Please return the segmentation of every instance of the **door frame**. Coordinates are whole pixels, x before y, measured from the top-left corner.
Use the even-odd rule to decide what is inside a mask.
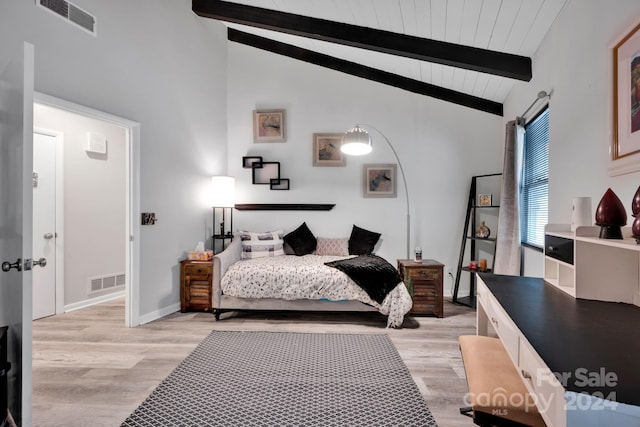
[[[55,271],[55,296],[56,300],[55,307],[55,314],[60,314],[64,312],[64,231],[64,173],[63,164],[64,136],[62,132],[42,128],[34,126],[33,132],[43,135],[55,138],[56,149],[55,154],[55,201],[56,205],[55,212],[55,252],[56,256]]]
[[[34,103],[48,106],[113,124],[125,129],[126,134],[125,167],[126,171],[125,200],[126,221],[124,237],[128,243],[125,247],[125,291],[126,295],[125,310],[125,325],[129,327],[139,326],[140,322],[140,292],[139,283],[140,273],[139,269],[140,251],[139,237],[140,233],[140,222],[135,220],[140,218],[140,123],[136,122],[101,111],[42,93],[34,91]]]

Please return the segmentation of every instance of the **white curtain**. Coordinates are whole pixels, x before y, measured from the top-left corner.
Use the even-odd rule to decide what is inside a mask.
[[[524,122],[522,118],[518,118],[507,123],[506,128],[502,183],[501,187],[500,208],[494,268],[494,274],[520,275],[521,248],[520,217],[520,184],[522,172],[522,167],[524,136]]]

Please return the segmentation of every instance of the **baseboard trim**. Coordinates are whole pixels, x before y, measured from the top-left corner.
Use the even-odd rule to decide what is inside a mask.
[[[124,290],[117,292],[106,295],[101,296],[92,298],[74,303],[70,304],[64,306],[64,312],[68,312],[92,306],[98,304],[110,301],[121,298],[126,296],[126,292]]]
[[[139,324],[142,325],[159,319],[163,317],[176,312],[180,310],[180,303],[176,303],[171,305],[155,311],[139,316]]]

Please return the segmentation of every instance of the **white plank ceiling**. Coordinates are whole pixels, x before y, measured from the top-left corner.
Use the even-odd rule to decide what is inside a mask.
[[[546,34],[568,0],[236,0],[231,2],[300,15],[377,29],[524,56],[532,58]],[[236,24],[226,23],[229,27],[303,48],[350,61],[427,83],[497,102],[502,103],[516,81],[508,78],[351,47]]]

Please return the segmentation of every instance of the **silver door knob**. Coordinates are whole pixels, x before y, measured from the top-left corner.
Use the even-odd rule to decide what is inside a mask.
[[[35,266],[45,267],[47,263],[46,258],[41,258],[37,260],[33,260],[32,265]]]
[[[50,233],[46,233],[45,235],[44,233],[44,238],[48,240],[53,238],[54,236],[54,234]]]
[[[18,271],[22,271],[22,259],[20,258],[19,257],[15,263],[11,263],[6,261],[2,263],[1,267],[3,272],[7,272],[14,268]]]

